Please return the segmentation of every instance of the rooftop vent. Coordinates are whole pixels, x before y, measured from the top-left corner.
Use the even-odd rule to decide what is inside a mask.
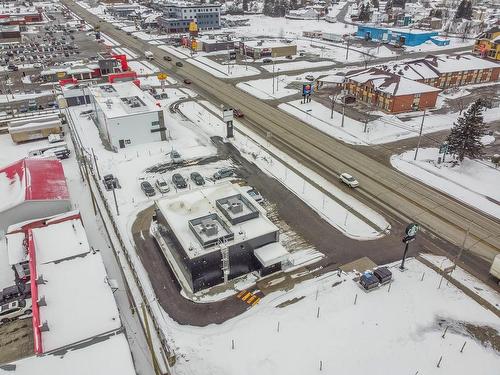
[[[213,236],[217,235],[218,231],[218,229],[216,223],[213,219],[205,219],[207,220],[203,220],[201,224],[203,229],[203,230],[207,236]]]
[[[233,214],[240,213],[243,211],[243,202],[235,198],[232,198],[228,200],[228,207],[229,209]]]

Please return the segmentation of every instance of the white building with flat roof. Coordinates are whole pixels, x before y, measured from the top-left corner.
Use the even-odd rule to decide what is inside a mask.
[[[141,90],[137,85],[132,82],[122,82],[118,83],[97,85],[90,88],[90,97],[94,108],[96,121],[101,131],[106,137],[108,141],[114,150],[134,145],[166,140],[166,130],[163,111],[157,104],[153,97],[147,92]]]
[[[288,260],[288,253],[279,242],[279,229],[267,217],[264,209],[239,186],[227,182],[178,194],[175,198],[161,199],[156,202],[156,213],[152,225],[152,233],[184,288],[192,293],[257,270],[263,276],[281,270],[281,262]]]

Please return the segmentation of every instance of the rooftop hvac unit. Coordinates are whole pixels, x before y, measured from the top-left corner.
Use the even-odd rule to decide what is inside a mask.
[[[202,226],[203,230],[207,236],[213,236],[217,235],[218,231],[217,225],[216,224],[214,220],[209,219],[207,220],[202,221]]]
[[[231,200],[228,202],[229,206],[229,210],[234,214],[241,213],[243,210],[243,205],[241,201],[237,200]]]
[[[106,104],[108,109],[111,109],[112,105],[112,101],[109,99],[105,102]]]

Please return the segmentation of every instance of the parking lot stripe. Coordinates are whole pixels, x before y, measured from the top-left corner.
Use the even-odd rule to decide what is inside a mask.
[[[248,292],[245,290],[244,290],[240,292],[239,292],[237,296],[237,298],[240,298],[246,293]]]

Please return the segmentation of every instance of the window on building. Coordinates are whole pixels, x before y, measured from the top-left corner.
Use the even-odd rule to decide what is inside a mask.
[[[160,122],[158,121],[153,121],[151,124],[152,127],[156,127],[160,125]]]

